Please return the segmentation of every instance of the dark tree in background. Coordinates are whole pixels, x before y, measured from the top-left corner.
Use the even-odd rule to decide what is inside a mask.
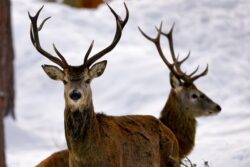
[[[5,154],[4,149],[5,151],[4,142],[4,127],[3,120],[4,116],[10,115],[14,118],[15,117],[14,112],[14,77],[13,64],[14,56],[12,43],[11,26],[10,4],[10,0],[0,0],[0,167],[5,167]]]
[[[98,6],[99,5],[105,1],[103,0],[64,0],[64,3],[74,7],[77,7],[82,8],[80,7],[87,8],[97,8]]]

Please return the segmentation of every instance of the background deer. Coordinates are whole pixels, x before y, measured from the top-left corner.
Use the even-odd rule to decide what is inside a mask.
[[[37,165],[35,166],[38,167],[69,167],[69,154],[68,150],[64,150],[54,153],[44,160]]]
[[[68,148],[69,164],[70,167],[81,167],[85,166],[92,167],[101,166],[114,167],[121,166],[132,167],[173,166],[177,166],[179,162],[178,149],[178,142],[171,130],[157,119],[151,116],[120,116],[122,117],[107,116],[103,114],[96,114],[94,109],[90,84],[93,79],[102,75],[106,67],[107,61],[95,62],[109,52],[116,46],[122,35],[122,31],[128,20],[129,14],[125,3],[126,15],[124,21],[117,15],[110,6],[108,6],[115,17],[116,21],[116,32],[112,43],[106,48],[89,58],[93,46],[92,42],[85,56],[83,64],[78,66],[70,66],[62,55],[53,44],[54,49],[59,58],[55,57],[43,49],[40,44],[39,37],[39,32],[49,17],[42,21],[41,25],[37,27],[37,20],[42,9],[42,7],[33,18],[30,14],[31,26],[30,34],[32,42],[37,51],[61,67],[61,69],[55,66],[47,65],[42,66],[47,75],[52,79],[56,80],[63,81],[64,85],[65,108],[64,115],[65,134]]]
[[[170,128],[177,138],[179,145],[179,154],[181,159],[188,155],[192,150],[194,146],[195,142],[196,124],[196,117],[215,115],[221,111],[221,107],[213,101],[195,86],[194,81],[201,77],[206,75],[208,71],[208,65],[202,73],[195,75],[199,67],[198,67],[189,75],[184,72],[181,68],[182,63],[186,61],[190,55],[190,51],[188,54],[183,60],[179,60],[179,59],[175,54],[172,35],[174,25],[168,33],[162,32],[162,22],[159,28],[156,28],[158,32],[156,38],[152,38],[147,35],[139,28],[140,31],[145,38],[154,43],[162,60],[170,70],[170,78],[171,90],[167,101],[164,107],[161,112],[160,120],[168,127]],[[161,48],[160,41],[161,35],[165,36],[168,40],[171,55],[173,62],[172,64],[168,61],[163,52]]]

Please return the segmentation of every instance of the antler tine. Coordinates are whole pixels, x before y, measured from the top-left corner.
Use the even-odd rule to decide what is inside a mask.
[[[197,68],[190,74],[187,76],[191,77],[198,71],[199,67],[198,65]]]
[[[180,65],[184,62],[190,57],[191,52],[190,50],[185,58],[184,58],[180,61],[179,62]],[[178,58],[177,59],[178,61]]]
[[[163,23],[161,21],[159,28],[155,27],[157,29],[158,33],[155,38],[148,36],[145,32],[144,33],[140,27],[138,27],[138,28],[141,33],[145,38],[154,43],[160,55],[160,56],[167,66],[171,69],[173,69],[173,65],[166,59],[160,45],[160,37],[162,29],[162,27]]]
[[[122,31],[128,20],[129,16],[129,12],[125,3],[124,4],[126,12],[126,15],[124,20],[121,19],[119,15],[117,15],[115,11],[107,4],[107,5],[112,13],[115,17],[116,21],[116,32],[112,42],[109,46],[92,56],[91,58],[87,60],[85,59],[86,64],[85,62],[84,66],[90,67],[94,62],[102,57],[109,52],[116,46],[120,39],[122,34]]]
[[[55,51],[57,55],[61,58],[62,62],[67,66],[68,66],[68,64],[66,60],[58,50],[55,45],[54,43],[53,45],[54,51]]]
[[[45,18],[40,25],[38,29],[39,32],[43,27],[43,26],[47,20],[49,20],[51,17],[52,16]]]
[[[176,57],[174,49],[172,33],[173,33],[174,25],[173,23],[173,25],[168,33],[166,33],[162,32],[162,21],[159,28],[155,27],[158,32],[156,38],[154,38],[150,37],[143,32],[139,26],[139,29],[140,31],[144,37],[155,44],[159,53],[160,56],[166,65],[167,65],[171,72],[171,73],[169,74],[174,75],[178,78],[176,79],[182,80],[186,83],[191,83],[195,81],[197,79],[207,74],[208,70],[208,64],[205,70],[201,73],[200,74],[193,77],[192,76],[198,71],[199,67],[199,66],[190,74],[188,75],[184,72],[182,71],[181,66],[183,62],[185,62],[190,56],[191,52],[190,50],[186,57],[181,60],[179,60],[179,55]],[[172,64],[168,61],[164,55],[160,45],[160,35],[161,35],[165,36],[168,40],[171,56],[173,60],[173,64]]]
[[[175,54],[173,40],[172,34],[174,29],[175,24],[174,23],[168,33],[160,32],[160,33],[168,39],[169,46],[172,59],[176,69],[177,69],[180,74],[183,73],[180,68],[180,66],[189,56],[189,55],[182,60],[183,61],[178,61],[178,57],[177,59]]]
[[[108,3],[106,3],[109,8],[115,17],[120,23],[122,30],[123,28],[126,24],[128,20],[129,16],[129,12],[125,2],[124,1],[124,6],[126,11],[126,15],[124,20],[122,21],[120,16],[118,15],[117,14],[111,7]]]
[[[87,62],[88,58],[90,54],[94,44],[94,40],[93,40],[90,45],[88,50],[85,55],[84,60],[84,64],[83,62],[84,66]]]
[[[169,68],[172,72],[173,69],[174,71],[173,64],[170,63],[166,58],[161,48],[160,41],[160,37],[162,30],[163,23],[162,20],[158,29],[155,25],[155,29],[159,32],[158,33],[155,39],[154,40],[156,41],[153,41],[155,44],[160,55],[160,56],[165,63]]]
[[[191,78],[191,82],[193,82],[199,78],[206,75],[208,72],[208,63],[204,71],[198,75],[195,76]]]
[[[145,38],[154,43],[157,43],[158,42],[159,44],[158,40],[159,42],[158,38],[160,37],[159,33],[158,33],[156,38],[149,37],[146,33],[145,35],[145,31],[144,33],[143,31],[138,25],[138,28],[141,33]]]
[[[149,37],[138,25],[138,28],[141,33],[145,38],[154,43],[156,44],[154,45],[159,45],[160,43],[160,33],[159,31],[155,38],[151,37]],[[161,21],[159,28],[160,32],[162,30],[162,26],[163,24]],[[158,31],[158,28],[156,26],[155,27]]]
[[[162,31],[162,21],[158,29],[156,26],[156,29],[158,32],[157,36],[154,38],[150,37],[143,32],[139,26],[139,29],[140,31],[145,38],[154,43],[157,49],[160,56],[163,61],[174,75],[180,79],[180,78],[184,75],[176,71],[175,70],[174,65],[176,64],[171,64],[166,58],[161,48],[160,41],[160,36],[163,32]]]
[[[39,36],[38,32],[43,28],[43,26],[48,19],[50,19],[50,17],[45,18],[42,22],[38,28],[37,23],[37,21],[40,14],[44,6],[42,6],[35,15],[36,16],[30,16],[32,15],[28,12],[29,17],[31,21],[30,30],[30,37],[32,42],[34,46],[37,50],[39,52],[53,62],[57,64],[63,68],[66,68],[68,65],[66,61],[63,57],[55,47],[54,45],[54,48],[56,52],[61,59],[61,60],[53,56],[49,53],[43,49],[42,48],[40,44]]]
[[[160,33],[166,37],[167,37],[169,44],[170,51],[172,58],[174,62],[174,63],[178,61],[177,60],[174,49],[173,40],[172,35],[175,24],[173,24],[169,32],[168,33],[160,32]]]
[[[175,73],[174,73],[177,78],[181,79],[186,82],[190,82],[190,75],[188,75],[184,72],[182,71],[181,67],[182,63],[186,61],[190,56],[191,51],[189,51],[188,55],[184,58],[182,60],[178,61],[179,57],[179,55],[176,59],[175,50],[174,52],[173,36],[172,38],[173,31],[175,24],[173,24],[173,25],[168,33],[161,32],[161,34],[167,38],[168,40],[171,56],[173,60],[173,64],[175,69]]]
[[[128,21],[129,17],[129,11],[125,2],[124,1],[124,6],[126,11],[126,15],[124,20],[121,25],[122,25],[122,28],[125,26]]]

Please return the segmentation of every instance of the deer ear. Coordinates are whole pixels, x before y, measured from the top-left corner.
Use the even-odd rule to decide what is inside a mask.
[[[107,61],[105,60],[106,61],[102,61],[93,65],[90,70],[89,72],[91,79],[98,77],[102,75],[106,67]]]
[[[180,80],[175,77],[176,76],[171,73],[170,74],[170,83],[172,88],[175,89],[181,86],[182,86],[182,84]]]
[[[55,66],[49,65],[42,65],[43,70],[44,70],[49,77],[54,80],[63,80],[64,76],[64,72],[62,70]]]

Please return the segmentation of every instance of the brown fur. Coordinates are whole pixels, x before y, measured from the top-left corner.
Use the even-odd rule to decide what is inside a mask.
[[[71,167],[76,167],[91,166],[95,167],[101,166],[114,167],[121,166],[130,167],[135,166],[140,167],[177,166],[179,161],[178,148],[178,143],[173,133],[157,119],[151,116],[125,116],[117,117],[101,115],[95,115],[93,106],[81,112],[79,111],[71,112],[66,109],[65,112],[65,131],[69,154],[69,162]],[[173,163],[172,159],[176,159],[176,162]]]
[[[103,3],[103,0],[80,0],[80,3],[82,7],[91,8],[96,8],[101,4]]]
[[[112,50],[116,45],[120,39],[122,30],[127,22],[129,15],[125,2],[126,16],[123,21],[113,10],[110,6],[108,6],[115,17],[117,30],[113,41],[110,45],[90,58],[89,57],[93,44],[93,41],[85,55],[83,64],[79,66],[70,66],[65,59],[54,46],[54,50],[61,59],[58,59],[41,48],[38,33],[37,20],[42,7],[33,18],[29,15],[32,23],[31,36],[31,40],[38,51],[46,57],[63,68],[63,71],[56,66],[44,65],[42,67],[49,77],[55,80],[63,81],[64,85],[64,95],[66,105],[64,115],[65,136],[68,148],[68,163],[64,166],[77,167],[115,167],[119,166],[130,167],[173,167],[179,165],[179,148],[177,140],[171,130],[167,128],[164,124],[157,119],[151,116],[128,116],[116,117],[101,115],[96,115],[92,102],[92,97],[90,85],[91,80],[98,77],[103,74],[107,63],[106,60],[93,64],[93,63]],[[60,159],[65,162],[67,158]],[[64,150],[61,154],[65,155]],[[43,23],[47,20],[45,19]]]
[[[195,117],[200,116],[206,116],[215,114],[220,111],[219,106],[201,92],[193,85],[184,85],[175,89],[172,87],[168,100],[161,113],[160,122],[155,118],[147,116],[133,116],[113,117],[100,114],[95,115],[91,99],[89,102],[91,107],[87,108],[80,112],[81,111],[70,112],[68,108],[65,111],[65,130],[68,147],[70,151],[70,161],[74,167],[81,166],[98,166],[98,164],[102,164],[102,166],[129,166],[129,164],[136,164],[136,166],[145,166],[145,164],[150,164],[152,166],[157,165],[156,157],[158,156],[161,166],[175,166],[167,164],[173,162],[172,159],[177,159],[177,162],[189,154],[192,150],[195,144],[196,122]],[[190,94],[195,92],[199,102],[197,105],[193,105],[190,101]],[[66,153],[61,156],[68,160]],[[146,158],[140,155],[146,155],[149,157]],[[179,145],[175,142],[177,137]],[[159,144],[160,145],[155,145],[155,141]],[[157,152],[157,148],[161,148]],[[96,150],[100,150],[97,154]],[[104,145],[103,148],[99,146]],[[54,157],[48,157],[52,159]],[[135,162],[141,162],[138,164]]]
[[[206,75],[208,71],[208,64],[204,71],[199,74],[196,74],[199,68],[198,66],[192,73],[188,74],[181,69],[181,65],[190,57],[190,51],[187,56],[181,60],[179,60],[179,56],[176,57],[174,49],[173,39],[172,35],[174,26],[174,24],[168,33],[162,32],[162,21],[160,26],[156,28],[158,33],[155,38],[151,37],[146,34],[139,28],[140,31],[145,38],[155,44],[158,51],[159,55],[170,71],[170,83],[172,88],[167,102],[161,113],[160,119],[165,125],[171,129],[178,139],[179,145],[180,158],[183,158],[189,154],[194,147],[196,127],[196,117],[214,115],[221,111],[221,107],[213,101],[202,92],[198,90],[194,84],[195,80]],[[160,38],[161,40],[161,35],[167,38],[172,59],[173,62],[171,63],[164,54],[161,45]]]
[[[193,83],[191,84],[182,83],[174,81],[174,77],[172,77],[170,81],[171,81],[172,88],[169,96],[167,102],[162,110],[160,119],[166,126],[170,128],[175,135],[178,141],[180,150],[179,148],[180,155],[179,153],[181,159],[187,156],[192,150],[195,144],[196,124],[196,117],[207,116],[218,114],[221,110],[220,106],[214,102],[196,87]]]
[[[50,156],[37,165],[36,167],[69,167],[68,162],[68,152],[67,150],[64,150],[54,153]]]
[[[129,167],[167,167],[178,166],[179,162],[179,149],[178,142],[174,134],[164,125],[157,119],[152,116],[138,116],[140,115],[115,117],[113,116],[107,116],[103,114],[94,114],[93,106],[89,109],[82,112],[78,111],[72,112],[66,109],[65,112],[65,130],[69,153],[66,150],[59,152],[60,154],[55,153],[38,165],[40,167],[68,167],[69,165],[67,161],[69,158],[70,166],[73,167],[85,167],[83,166],[92,167],[90,166],[97,167],[99,166],[104,167],[116,167],[120,166]],[[59,159],[64,159],[63,163],[58,163]]]
[[[172,130],[176,137],[178,141],[180,149],[179,150],[181,159],[188,155],[192,150],[194,146],[195,142],[196,125],[196,121],[195,118],[187,114],[186,114],[185,110],[182,106],[178,104],[178,100],[176,99],[176,95],[174,91],[172,90],[170,94],[167,102],[162,111],[160,119],[164,124]]]
[[[123,116],[119,117],[107,116],[95,113],[92,101],[92,95],[90,86],[90,82],[86,80],[96,78],[102,74],[106,66],[106,61],[95,64],[91,69],[84,68],[82,72],[78,67],[72,66],[62,72],[57,68],[50,66],[44,66],[45,71],[51,78],[51,73],[57,73],[58,74],[56,79],[66,82],[64,87],[65,105],[64,119],[65,133],[69,156],[69,167],[114,167],[121,166],[128,167],[132,166],[141,167],[171,167],[179,165],[179,151],[178,142],[173,132],[157,119],[151,116]],[[73,101],[70,95],[73,89],[81,93],[80,99]],[[64,78],[60,77],[63,72]]]
[[[160,119],[166,126],[170,128],[175,135],[178,141],[179,145],[179,151],[180,159],[184,158],[184,157],[190,153],[194,146],[195,142],[196,122],[195,118],[193,118],[185,114],[184,109],[179,105],[176,97],[176,93],[172,90],[167,101],[167,102],[162,111]],[[131,133],[130,127],[134,125],[140,124],[140,122],[136,123],[134,120],[134,116],[120,117],[109,117],[105,118],[105,116],[102,116],[97,114],[97,120],[102,121],[103,126],[102,131],[104,132],[103,128],[104,128],[108,126],[106,121],[103,120],[109,119],[113,121],[115,121],[111,119],[122,119],[121,123],[118,124],[118,128],[125,132],[127,134]],[[166,128],[167,127],[163,128],[168,130],[165,130],[166,136],[170,136],[174,138],[172,133]],[[68,152],[65,151],[64,154],[60,154],[63,158],[68,159]],[[54,161],[57,161],[57,157],[53,154],[52,156],[47,159],[54,159]],[[144,137],[143,132],[139,131],[138,133],[142,137]],[[147,127],[151,125],[151,124],[147,123]],[[48,167],[46,166],[40,166],[43,167]],[[51,166],[54,167],[58,167],[56,166]],[[135,118],[138,117],[137,115]],[[145,139],[147,139],[146,136]],[[143,118],[145,117],[140,117]],[[116,127],[117,129],[117,124]],[[153,127],[148,127],[151,128]],[[176,150],[178,149],[173,149]]]

